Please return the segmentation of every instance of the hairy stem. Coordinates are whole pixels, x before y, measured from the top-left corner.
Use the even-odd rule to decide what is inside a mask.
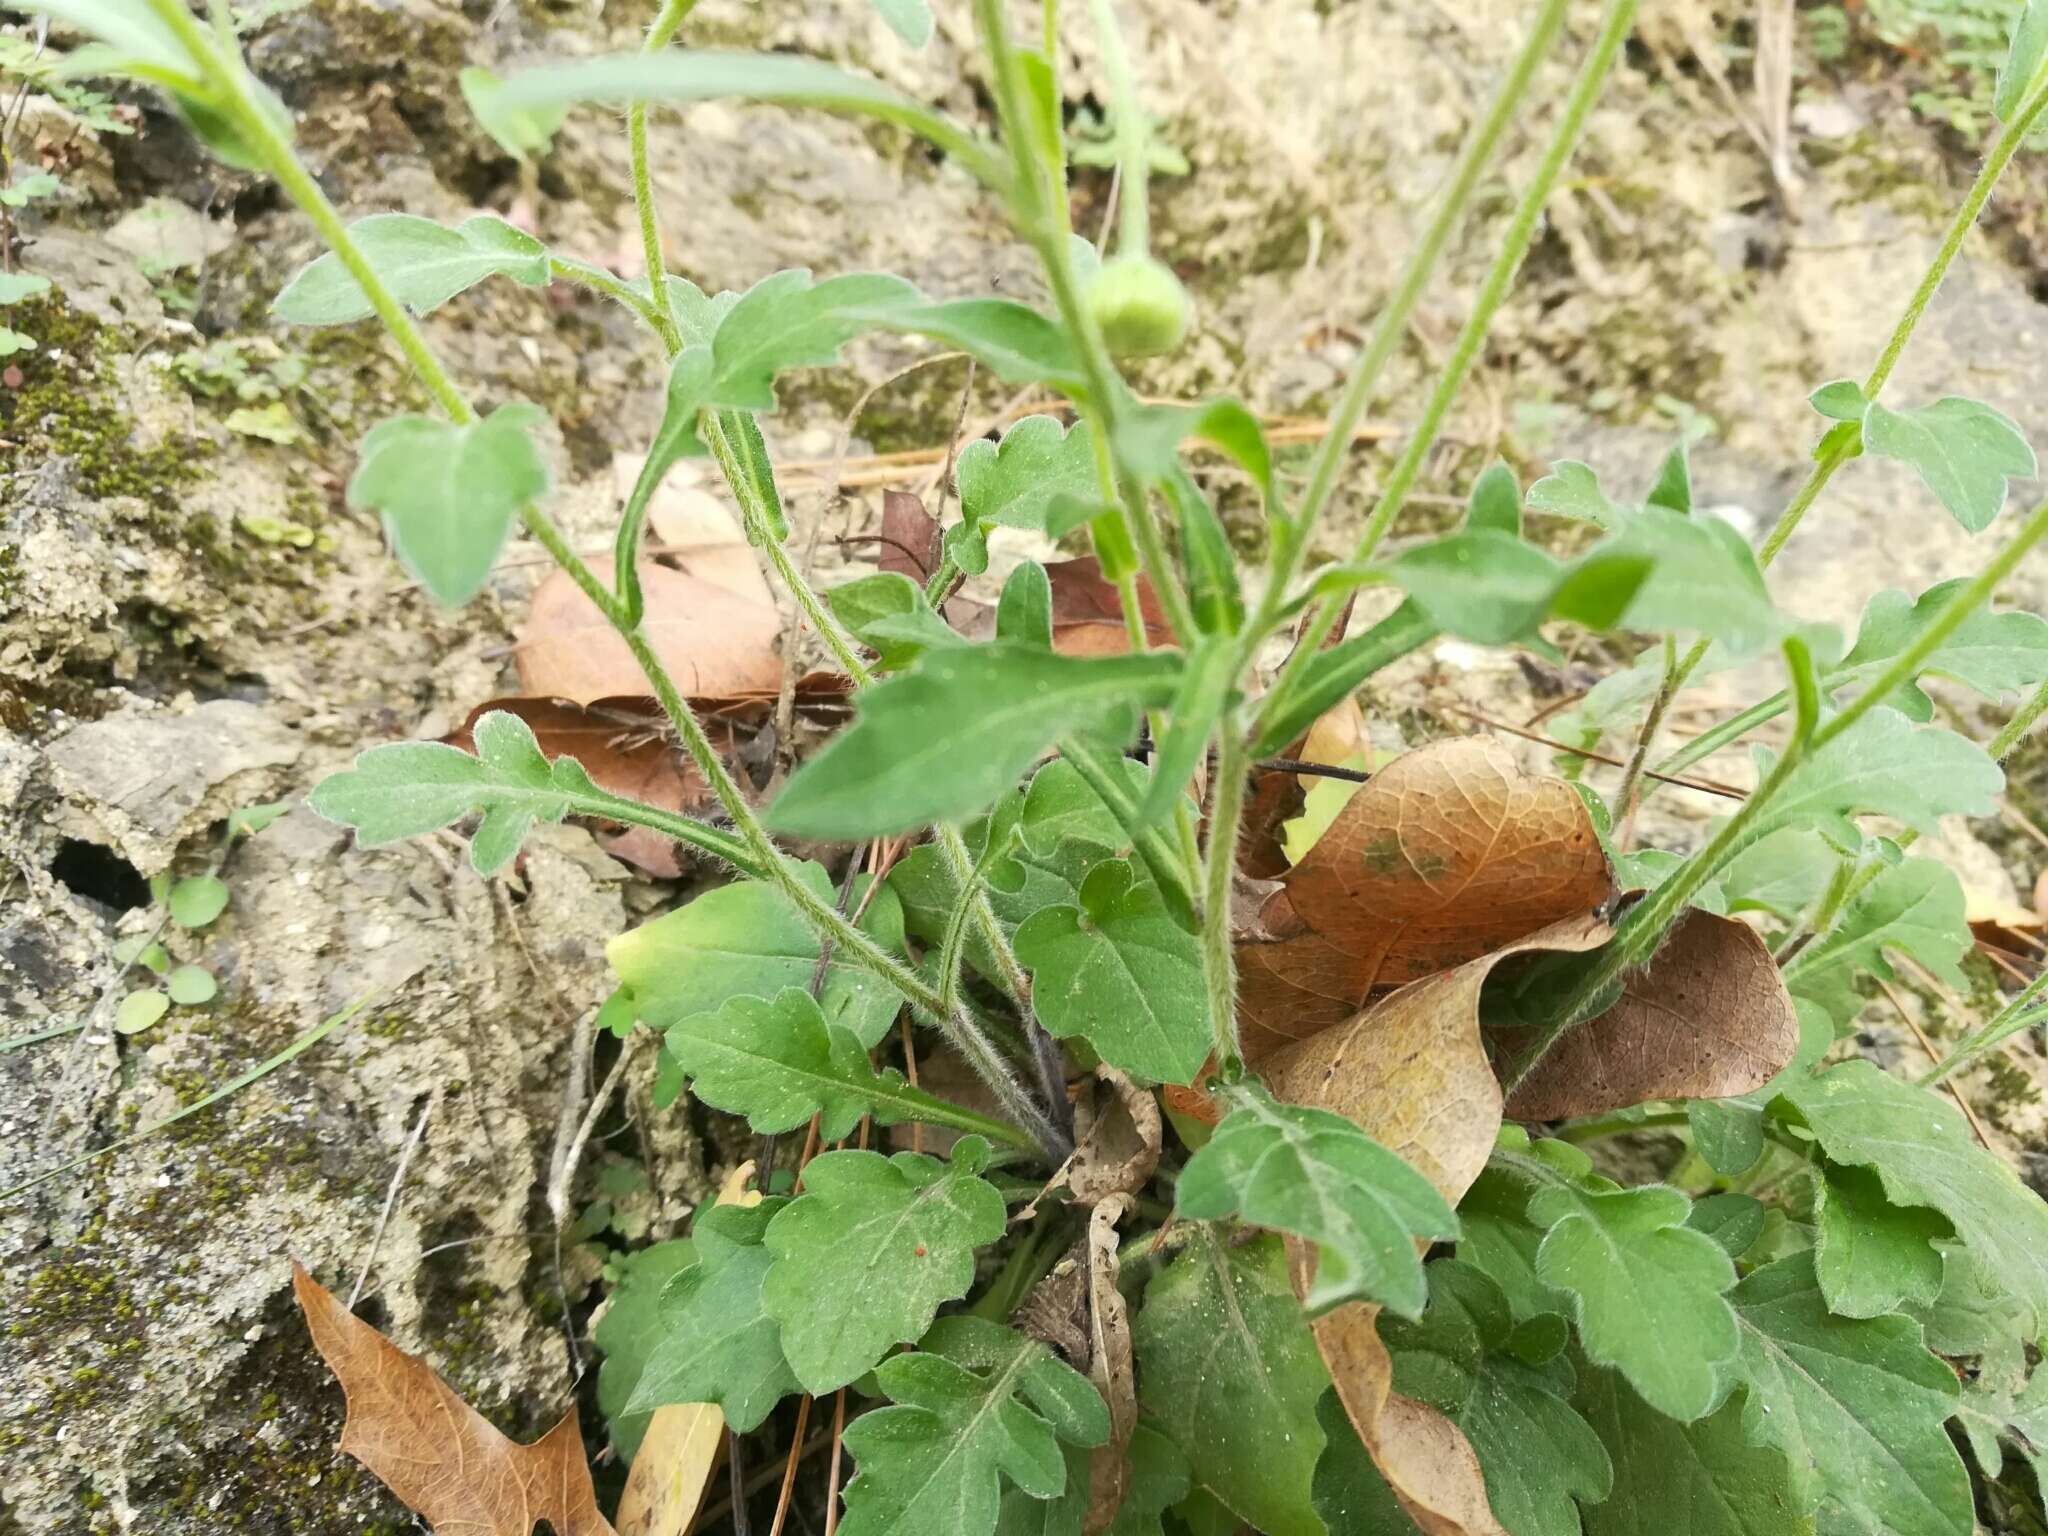
[[[1663,671],[1658,690],[1640,731],[1637,743],[1611,805],[1611,821],[1619,828],[1631,814],[1637,789],[1645,769],[1646,761],[1675,693],[1678,659],[1675,639],[1667,634],[1663,642]]]
[[[1218,1080],[1228,1084],[1243,1074],[1236,1015],[1236,973],[1231,921],[1232,894],[1237,865],[1237,845],[1246,795],[1247,761],[1241,722],[1233,709],[1221,722],[1204,869],[1201,950]]]
[[[1537,70],[1555,43],[1567,6],[1566,0],[1546,0],[1485,114],[1468,135],[1427,226],[1409,256],[1335,407],[1311,465],[1309,484],[1295,516],[1293,530],[1284,541],[1276,541],[1275,567],[1265,606],[1281,602],[1310,542],[1313,527],[1333,494],[1355,432],[1374,397],[1384,369],[1402,343],[1414,313],[1532,85]]]
[[[628,142],[634,197],[649,288],[653,325],[672,354],[681,345],[666,281],[666,259],[652,190],[648,149],[648,106],[643,102],[633,102],[628,109]],[[697,0],[665,0],[642,45],[645,53],[654,53],[667,46],[693,8]]]

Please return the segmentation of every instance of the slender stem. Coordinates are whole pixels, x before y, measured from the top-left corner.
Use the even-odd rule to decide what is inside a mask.
[[[1386,482],[1351,557],[1354,564],[1366,562],[1397,517],[1437,441],[1452,404],[1479,355],[1496,314],[1510,292],[1537,231],[1557,181],[1572,154],[1632,26],[1638,0],[1609,0],[1600,34],[1580,70],[1566,104],[1553,129],[1535,175],[1524,190],[1474,304],[1418,422]],[[1267,697],[1269,706],[1284,698],[1342,617],[1343,598],[1326,596]],[[1356,424],[1354,418],[1333,420],[1333,434],[1324,441],[1324,453],[1341,452]],[[1302,518],[1318,506],[1314,481]]]
[[[1861,389],[1866,400],[1874,401],[1888,381],[1913,334],[1990,199],[1997,184],[2048,105],[2048,90],[2042,90],[2001,130],[1962,204],[1953,216],[1936,255],[1907,304]],[[1807,478],[1768,533],[1758,552],[1759,565],[1767,568],[1786,545],[1835,473],[1860,452],[1860,446],[1839,436],[1821,450]],[[1675,687],[1681,691],[1708,651],[1708,640],[1698,640],[1681,663]]]
[[[1186,869],[1162,828],[1140,824],[1137,814],[1139,807],[1121,770],[1123,759],[1084,740],[1070,737],[1060,743],[1060,753],[1133,839],[1133,847],[1177,917],[1191,928],[1195,925],[1196,908]]]
[[[1109,78],[1116,121],[1117,162],[1121,169],[1118,254],[1140,256],[1149,252],[1149,127],[1140,104],[1128,53],[1110,0],[1091,0],[1105,70]]]
[[[1309,544],[1312,530],[1334,491],[1356,429],[1372,401],[1384,369],[1401,344],[1415,310],[1532,85],[1536,73],[1555,42],[1566,10],[1566,0],[1546,0],[1486,113],[1469,134],[1429,222],[1410,255],[1335,408],[1312,463],[1308,488],[1296,515],[1294,532],[1277,548],[1274,578],[1268,588],[1268,602],[1282,598]]]
[[[1682,1126],[1689,1122],[1689,1113],[1682,1109],[1643,1114],[1626,1112],[1593,1118],[1560,1127],[1555,1133],[1557,1139],[1577,1144],[1642,1130]]]
[[[1030,104],[1000,0],[974,0],[977,30],[987,54],[1004,139],[1011,149],[1015,171],[1011,188],[1013,217],[1021,233],[1038,254],[1065,331],[1075,345],[1085,384],[1084,397],[1074,403],[1097,443],[1098,462],[1109,466],[1119,402],[1128,397],[1093,314],[1086,305],[1072,262],[1064,190],[1050,187],[1050,170],[1034,157],[1028,123]],[[1180,576],[1169,558],[1162,533],[1136,480],[1111,469],[1104,487],[1119,509],[1172,632],[1184,646],[1198,631]]]
[[[1938,1085],[2011,1037],[2042,1021],[2043,1011],[2033,1006],[2048,989],[2048,970],[2043,970],[1981,1027],[1959,1040],[1931,1071],[1919,1079],[1922,1086]]]
[[[1618,828],[1632,812],[1636,792],[1646,765],[1646,761],[1674,695],[1678,662],[1675,637],[1666,635],[1663,642],[1663,670],[1659,688],[1641,729],[1637,743],[1611,806],[1611,819]]]
[[[1237,845],[1246,795],[1247,761],[1242,725],[1235,710],[1228,712],[1219,728],[1220,740],[1209,821],[1201,918],[1201,950],[1218,1080],[1228,1084],[1243,1073],[1237,1026],[1235,948],[1231,931],[1231,900],[1237,867]]]
[[[628,141],[634,195],[653,314],[652,323],[671,353],[677,349],[679,338],[666,281],[666,260],[652,188],[648,148],[648,106],[643,102],[633,102],[628,109]],[[666,47],[693,8],[696,0],[665,0],[643,44],[643,52],[652,53]]]
[[[649,300],[638,293],[627,283],[600,267],[580,260],[549,255],[550,276],[581,283],[627,307],[644,324],[660,333],[661,322]]]

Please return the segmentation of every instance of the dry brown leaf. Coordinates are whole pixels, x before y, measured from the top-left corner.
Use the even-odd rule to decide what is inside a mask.
[[[1288,869],[1282,830],[1285,824],[1302,814],[1306,792],[1315,778],[1279,769],[1256,772],[1249,783],[1239,853],[1239,873],[1258,879],[1275,879]],[[1338,765],[1369,752],[1369,741],[1364,713],[1354,698],[1346,698],[1311,725],[1310,729],[1278,755],[1299,761]]]
[[[1095,656],[1122,654],[1130,649],[1130,640],[1117,587],[1103,577],[1099,564],[1092,555],[1046,564],[1052,598],[1054,650],[1066,655]],[[1139,609],[1149,646],[1163,649],[1176,643],[1150,583],[1141,575],[1138,580]]]
[[[1108,1407],[1111,1429],[1109,1441],[1092,1451],[1089,1504],[1084,1525],[1087,1536],[1097,1536],[1111,1524],[1129,1488],[1128,1446],[1138,1420],[1133,1345],[1126,1303],[1119,1289],[1118,1222],[1133,1208],[1130,1195],[1118,1193],[1104,1198],[1093,1209],[1086,1237],[1090,1358],[1087,1375]]]
[[[720,1408],[715,1404],[668,1404],[656,1410],[632,1464],[618,1510],[618,1536],[683,1536],[693,1522],[725,1446],[725,1422]],[[761,1203],[761,1191],[748,1187],[756,1166],[751,1160],[738,1165],[723,1182],[715,1204],[752,1207]]]
[[[759,598],[742,595],[711,579],[661,565],[643,564],[640,575],[647,609],[642,632],[685,695],[724,696],[776,691],[783,667],[776,648],[782,621],[764,589]],[[645,690],[645,677],[626,644],[565,571],[555,571],[535,589],[527,622],[519,632],[517,659],[521,688],[525,694],[565,699],[579,704]],[[590,570],[608,587],[613,580],[611,561],[591,560]]]
[[[618,1536],[681,1536],[689,1529],[718,1465],[725,1446],[725,1422],[721,1410],[714,1404],[668,1404],[654,1411],[632,1465],[618,1511]]]
[[[400,1350],[295,1264],[293,1286],[316,1346],[343,1387],[348,1411],[338,1448],[356,1458],[442,1536],[532,1536],[536,1523],[545,1520],[558,1536],[617,1536],[597,1507],[575,1407],[544,1436],[530,1445],[517,1445],[479,1415],[423,1361]]]
[[[1561,1038],[1508,1103],[1508,1114],[1516,1120],[1543,1120],[1601,1113],[1654,1099],[1735,1097],[1762,1087],[1791,1060],[1799,1040],[1795,1007],[1770,952],[1757,932],[1741,921],[1694,909],[1675,927],[1649,966],[1631,977],[1614,1007]],[[1518,1031],[1489,1029],[1497,1060],[1506,1063],[1518,1059]]]
[[[1490,1510],[1478,1457],[1461,1430],[1438,1410],[1392,1392],[1392,1361],[1376,1330],[1377,1306],[1354,1302],[1313,1321],[1311,1332],[1350,1420],[1399,1503],[1425,1536],[1509,1536]],[[1291,1279],[1297,1296],[1306,1297],[1317,1261],[1313,1246],[1291,1237],[1286,1239]]]
[[[1256,929],[1238,941],[1240,1025],[1246,1057],[1252,1060],[1351,1018],[1373,991],[1407,983],[1484,956],[1558,921],[1596,911],[1611,893],[1611,873],[1585,807],[1573,787],[1561,779],[1524,776],[1507,748],[1490,738],[1472,737],[1435,743],[1400,757],[1373,776],[1260,910]]]
[[[877,565],[884,572],[901,574],[921,586],[930,580],[942,558],[942,533],[939,523],[928,514],[921,499],[912,493],[892,489],[884,492]]]
[[[1486,1052],[1479,1021],[1480,991],[1494,967],[1513,956],[1538,952],[1575,953],[1598,947],[1612,931],[1594,916],[1580,914],[1454,969],[1413,983],[1372,1005],[1346,1024],[1285,1047],[1262,1062],[1261,1075],[1277,1099],[1343,1114],[1414,1166],[1455,1206],[1486,1164],[1502,1120],[1502,1092]]]

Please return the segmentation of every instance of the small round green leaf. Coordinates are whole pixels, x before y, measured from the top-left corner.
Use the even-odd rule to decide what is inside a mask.
[[[147,1029],[159,1021],[169,1009],[170,1000],[163,992],[152,989],[128,994],[119,1006],[116,1016],[116,1028],[123,1034],[135,1034]]]
[[[172,921],[187,929],[203,929],[219,917],[229,903],[229,889],[217,876],[205,875],[180,880],[170,891],[167,904]]]
[[[184,1006],[194,1006],[210,1002],[218,993],[218,983],[212,974],[201,966],[188,964],[180,966],[168,976],[167,985],[171,1001]]]

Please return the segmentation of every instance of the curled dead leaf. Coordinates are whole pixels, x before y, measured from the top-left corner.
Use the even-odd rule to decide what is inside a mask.
[[[1306,857],[1286,873],[1238,944],[1240,1025],[1246,1057],[1253,1060],[1349,1019],[1375,990],[1398,986],[1485,956],[1557,922],[1594,912],[1611,893],[1611,874],[1586,808],[1573,787],[1561,779],[1525,776],[1506,747],[1488,737],[1437,742],[1395,759],[1358,791]]]
[[[1494,967],[1518,954],[1584,952],[1604,943],[1611,930],[1595,916],[1580,913],[1454,969],[1409,984],[1362,1011],[1346,1024],[1284,1047],[1263,1061],[1260,1071],[1269,1089],[1282,1100],[1344,1115],[1422,1172],[1454,1207],[1484,1167],[1501,1124],[1504,1099],[1483,1041],[1479,1013],[1481,992]]]
[[[1795,1007],[1769,950],[1755,930],[1738,920],[1694,909],[1676,926],[1649,966],[1629,978],[1621,998],[1608,1011],[1562,1037],[1506,1106],[1510,1118],[1544,1120],[1600,1113],[1656,1099],[1736,1097],[1764,1086],[1793,1058],[1800,1037]],[[1513,1062],[1519,1053],[1518,1031],[1493,1025],[1487,1029],[1498,1061]]]
[[[543,1520],[560,1536],[618,1536],[598,1510],[575,1407],[537,1442],[519,1446],[486,1421],[423,1361],[400,1350],[295,1264],[292,1284],[316,1346],[342,1385],[348,1409],[339,1448],[357,1459],[436,1530],[482,1536],[529,1536]]]
[[[1272,879],[1284,874],[1289,864],[1283,843],[1283,825],[1302,814],[1307,791],[1317,779],[1279,768],[1257,771],[1249,783],[1239,848],[1239,873],[1258,879]],[[1354,698],[1348,697],[1328,711],[1279,756],[1299,761],[1340,766],[1369,754],[1369,741],[1364,713]]]
[[[1117,1224],[1132,1208],[1130,1195],[1118,1193],[1102,1199],[1092,1211],[1086,1238],[1090,1359],[1086,1373],[1109,1409],[1111,1438],[1092,1452],[1089,1503],[1084,1526],[1087,1536],[1097,1536],[1113,1522],[1128,1490],[1130,1474],[1128,1447],[1138,1419],[1133,1346],[1127,1306],[1119,1288],[1120,1265]]]
[[[1392,1360],[1376,1330],[1377,1306],[1354,1302],[1312,1321],[1311,1332],[1347,1415],[1402,1508],[1426,1536],[1509,1536],[1490,1509],[1478,1456],[1458,1426],[1434,1408],[1392,1392]],[[1297,1296],[1307,1297],[1317,1259],[1314,1246],[1291,1237],[1286,1240],[1291,1280]]]
[[[1044,1188],[1013,1219],[1013,1223],[1028,1220],[1043,1200],[1064,1187],[1078,1206],[1093,1207],[1120,1195],[1135,1195],[1149,1182],[1158,1165],[1163,1143],[1163,1121],[1157,1099],[1105,1062],[1074,1093],[1075,1150],[1048,1181]]]

